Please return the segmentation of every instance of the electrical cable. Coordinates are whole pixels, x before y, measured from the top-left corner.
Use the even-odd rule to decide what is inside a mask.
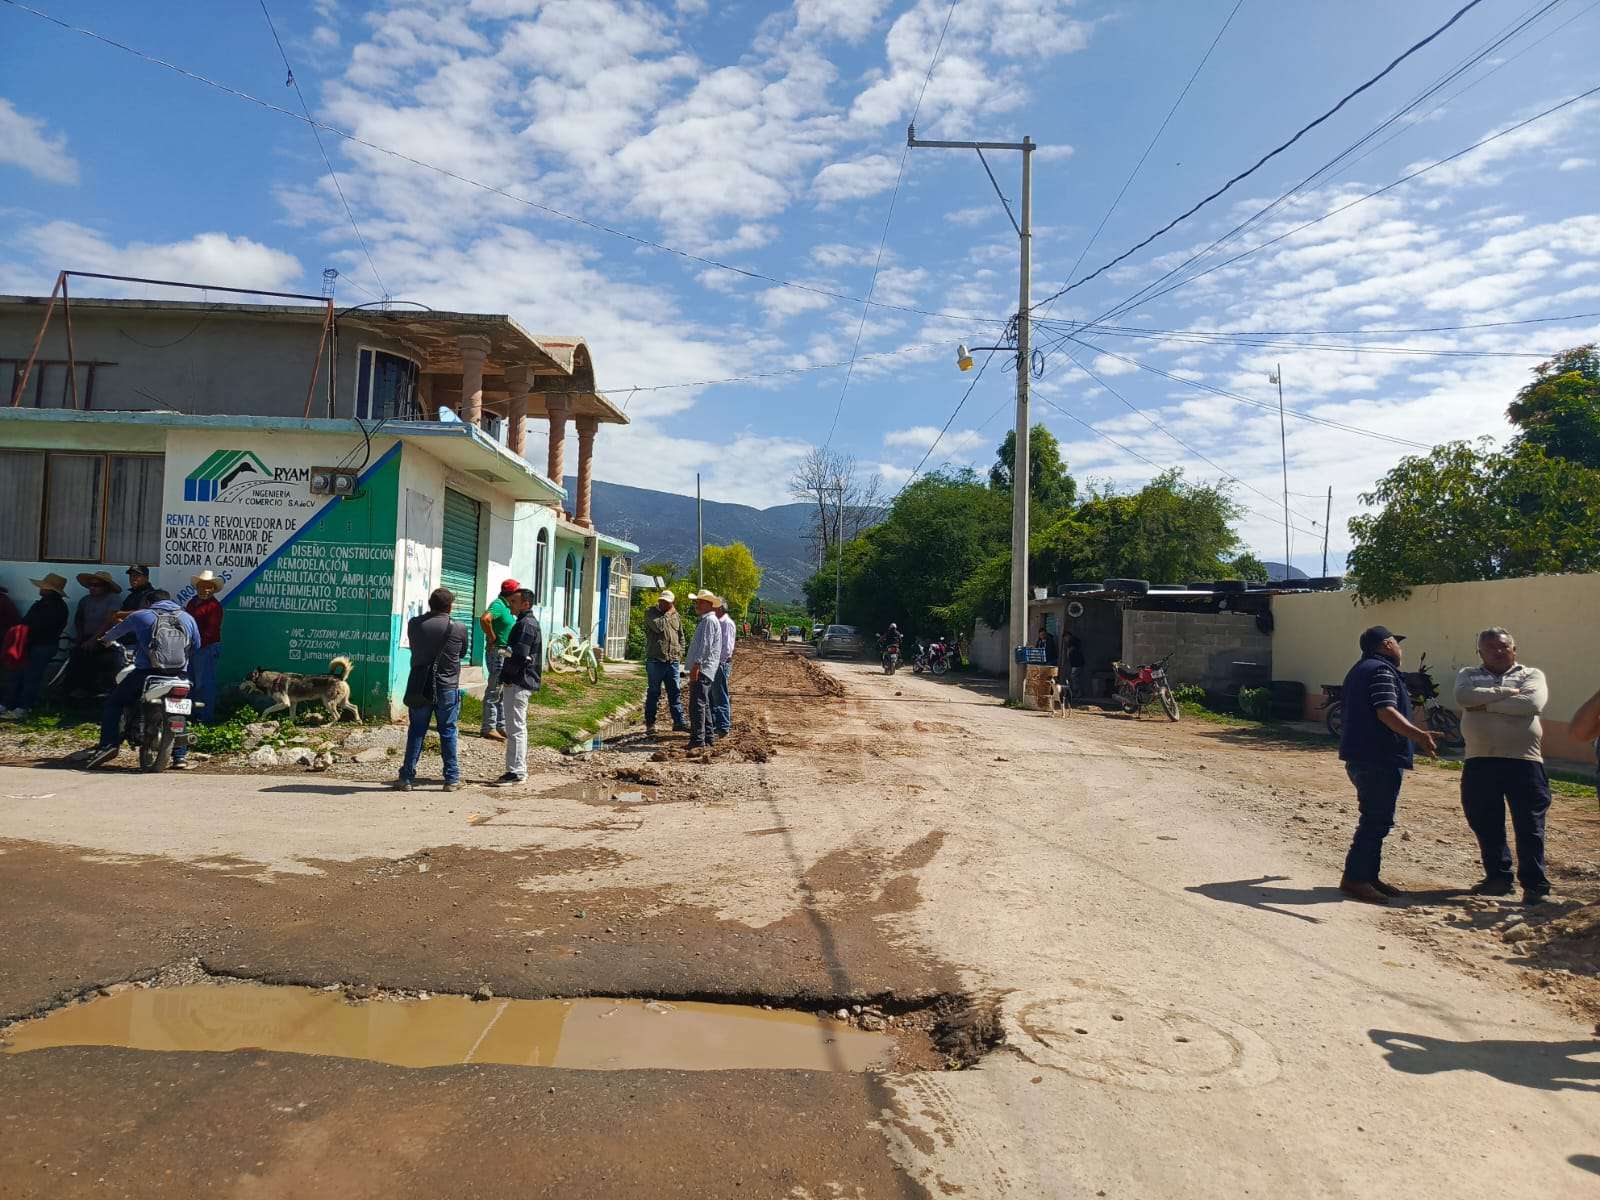
[[[1400,54],[1381,71],[1345,95],[1332,107],[1298,130],[1287,140],[1260,157],[1253,165],[1235,175],[1211,193],[1147,237],[1076,282],[1070,282],[1040,303],[1048,303],[1097,277],[1148,245],[1256,171],[1267,162],[1292,146],[1306,134],[1333,116],[1352,100],[1382,80],[1404,61],[1439,37],[1484,0],[1469,0],[1443,24]]]
[[[357,222],[326,149],[277,31],[265,0],[258,1],[286,70],[286,84],[292,87],[300,104],[306,120],[310,125],[315,140],[351,226],[357,237],[369,266],[385,300],[388,296],[388,290],[377,269],[367,242]]]
[[[1105,331],[1138,331],[1166,335],[1199,335],[1226,334],[1239,337],[1297,337],[1387,335],[1419,333],[1454,332],[1547,323],[1555,323],[1600,318],[1600,311],[1544,317],[1423,327],[1392,327],[1360,329],[1341,329],[1219,330],[1171,329],[1152,327],[1094,325],[1092,331],[1097,335]],[[1041,319],[1038,323],[1051,328],[1073,326],[1073,332],[1091,332],[1090,328],[1074,322]]]
[[[909,138],[901,155],[866,295],[830,427],[822,449],[826,452],[836,431],[844,400],[853,376],[853,370],[870,311],[902,180],[911,149]],[[959,0],[951,0],[942,29],[936,42],[910,121],[914,125]]]
[[[970,314],[936,311],[868,299],[751,270],[663,243],[542,203],[372,141],[271,102],[145,52],[90,29],[76,25],[17,0],[0,0],[0,4],[25,12],[69,32],[76,33],[281,116],[312,125],[320,131],[542,213],[650,249],[667,253],[685,260],[775,286],[805,292],[841,302],[990,326],[1005,326],[1007,320]]]
[[[733,377],[655,385],[620,385],[597,388],[601,392],[619,391],[626,387],[630,394],[637,392],[649,392],[740,383],[815,372],[846,366],[850,360],[836,360],[828,362],[808,364],[800,367],[784,368]],[[910,345],[893,350],[857,355],[856,362],[909,354],[945,346],[946,342],[930,342]]]
[[[1244,339],[1224,335],[1208,336],[1161,333],[1115,327],[1099,326],[1093,331],[1096,336],[1117,336],[1201,346],[1233,346],[1245,348],[1275,348],[1308,351],[1405,355],[1432,357],[1511,358],[1550,359],[1554,352],[1494,350],[1435,349],[1378,345],[1336,345],[1277,339]]]

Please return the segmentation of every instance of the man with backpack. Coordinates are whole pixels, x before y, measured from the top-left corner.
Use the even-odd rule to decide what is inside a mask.
[[[156,590],[148,607],[131,613],[100,636],[108,644],[130,635],[135,640],[134,667],[111,691],[103,709],[99,742],[86,761],[86,767],[98,767],[114,759],[120,751],[122,740],[121,726],[124,710],[142,695],[144,683],[151,675],[180,675],[187,672],[192,658],[200,652],[201,644],[199,629],[193,617],[177,605],[165,591]],[[187,754],[187,746],[174,747],[172,765],[182,770]]]
[[[437,723],[444,776],[443,791],[454,792],[462,788],[458,756],[458,723],[461,704],[460,672],[463,658],[468,656],[470,637],[466,625],[450,616],[456,598],[450,590],[441,586],[429,594],[427,614],[413,617],[407,625],[412,660],[403,700],[410,714],[404,758],[394,787],[400,791],[412,791],[430,723]]]

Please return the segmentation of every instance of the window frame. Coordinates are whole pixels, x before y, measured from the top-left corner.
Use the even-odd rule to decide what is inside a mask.
[[[158,521],[165,522],[165,454],[62,448],[32,448],[19,451],[41,455],[44,465],[40,486],[39,520],[36,545],[38,557],[32,561],[51,563],[107,565],[124,561],[107,559],[109,499],[111,489],[112,459],[139,459],[160,461],[162,468],[162,488],[158,495]],[[89,558],[49,554],[48,527],[51,510],[52,460],[59,457],[98,458],[102,464],[95,526],[97,555]],[[156,557],[159,557],[160,535],[158,531]]]
[[[550,571],[550,548],[551,542],[550,531],[546,528],[541,528],[536,537],[534,564],[534,581],[535,603],[542,605],[547,602],[549,589],[546,578]]]
[[[372,415],[372,389],[377,367],[376,356],[380,354],[409,363],[413,369],[411,404],[420,408],[419,384],[423,368],[421,361],[408,355],[368,343],[358,343],[353,389],[352,416],[358,420],[371,421],[387,419],[392,420],[403,420],[408,418],[399,414],[388,418]],[[366,402],[367,414],[361,412],[364,398]]]

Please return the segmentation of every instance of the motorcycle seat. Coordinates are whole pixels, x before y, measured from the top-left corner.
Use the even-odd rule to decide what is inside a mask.
[[[1114,669],[1117,675],[1122,678],[1131,680],[1139,678],[1140,673],[1138,669],[1128,667],[1120,663],[1114,663]]]

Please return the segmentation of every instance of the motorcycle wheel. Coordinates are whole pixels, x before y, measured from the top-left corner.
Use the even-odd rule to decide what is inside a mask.
[[[159,734],[154,737],[146,737],[140,741],[139,750],[140,770],[146,772],[163,772],[170,764],[172,751],[175,741],[175,735],[164,720]]]
[[[934,661],[931,668],[933,674],[937,676],[941,676],[949,670],[948,660],[942,659]]]
[[[1328,730],[1336,739],[1342,735],[1342,702],[1334,701],[1326,706],[1325,724]]]
[[[1180,716],[1179,706],[1170,688],[1162,687],[1159,692],[1161,705],[1169,719],[1174,722],[1178,721]]]
[[[1441,740],[1449,743],[1460,744],[1463,740],[1461,733],[1459,717],[1452,711],[1441,707],[1435,707],[1429,714],[1429,728],[1441,736]]]

